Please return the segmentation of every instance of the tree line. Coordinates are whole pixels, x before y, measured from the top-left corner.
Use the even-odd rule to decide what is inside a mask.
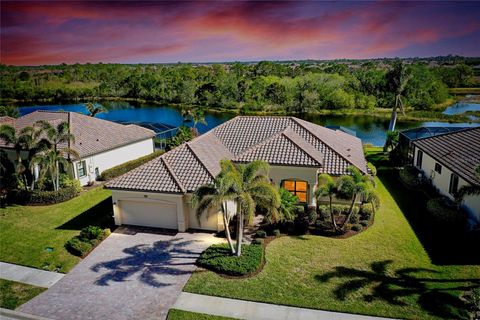
[[[35,67],[20,67],[0,65],[1,97],[5,100],[11,99],[35,101],[45,100],[62,101],[75,99],[132,98],[168,104],[199,105],[210,109],[270,112],[312,112],[331,109],[362,109],[391,108],[396,97],[390,82],[389,73],[395,63],[394,59],[357,62],[326,62],[322,63],[294,62],[285,63],[265,61],[251,64],[241,63],[201,65],[184,64],[162,65],[81,64]],[[470,87],[476,84],[472,67],[461,62],[451,65],[431,65],[427,63],[415,61],[407,64],[411,77],[404,89],[403,102],[406,107],[428,111],[449,98],[448,87]]]

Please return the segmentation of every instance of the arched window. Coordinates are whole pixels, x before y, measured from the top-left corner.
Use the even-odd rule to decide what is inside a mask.
[[[286,179],[281,181],[281,187],[289,191],[293,194],[296,195],[301,203],[305,203],[307,202],[307,198],[309,187],[307,182],[303,180],[293,179]]]

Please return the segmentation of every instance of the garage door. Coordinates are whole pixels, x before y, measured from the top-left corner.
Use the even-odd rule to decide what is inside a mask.
[[[171,204],[159,202],[151,202],[133,201],[127,200],[129,201],[120,201],[120,206],[122,214],[122,224],[134,225],[152,227],[174,229],[178,229],[177,220],[177,212],[175,204]]]

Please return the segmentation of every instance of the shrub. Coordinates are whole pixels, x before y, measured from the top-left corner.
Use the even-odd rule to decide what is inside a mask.
[[[418,185],[418,176],[419,172],[418,169],[412,166],[406,166],[399,171],[399,176],[402,182],[408,186],[412,187]]]
[[[330,218],[330,210],[328,205],[319,205],[318,208],[319,220],[326,221],[328,221]]]
[[[90,226],[83,228],[80,232],[80,238],[86,239],[88,240],[101,239],[103,235],[103,231],[100,227],[94,226]]]
[[[351,229],[352,230],[358,232],[360,232],[362,230],[362,226],[360,224],[356,224],[352,226]]]
[[[255,236],[258,238],[265,238],[267,235],[267,233],[263,230],[257,230]]]
[[[305,210],[304,208],[305,213],[307,216],[309,224],[315,224],[315,223],[317,219],[317,214],[316,207],[314,206],[305,206]]]
[[[370,171],[373,177],[374,175],[374,178],[377,174],[377,170],[375,166],[370,162],[368,162],[367,165],[367,167]]]
[[[113,167],[102,172],[101,177],[99,177],[99,180],[107,181],[112,179],[123,174],[132,170],[147,162],[156,158],[164,153],[163,151],[156,151],[152,153],[134,160],[129,161],[120,165]]]
[[[264,241],[264,239],[256,238],[257,239],[253,239],[251,242],[251,244],[262,245]]]
[[[361,220],[363,221],[360,221],[360,225],[363,227],[367,227],[369,224],[369,222],[365,220]]]
[[[277,237],[280,236],[281,233],[279,229],[274,229],[273,231],[273,235]]]
[[[218,273],[237,276],[250,274],[256,271],[261,267],[263,260],[263,246],[256,244],[247,245],[245,244],[242,245],[242,255],[239,257],[232,255],[228,244],[219,244],[211,246],[204,251],[197,260],[197,264],[202,267]]]
[[[436,198],[428,201],[427,205],[427,209],[432,219],[437,225],[450,228],[461,228],[465,226],[467,221],[467,218],[464,212],[458,209],[455,203],[446,198]]]
[[[62,188],[57,191],[27,190],[12,190],[8,195],[8,202],[23,205],[53,204],[66,201],[71,199],[75,197],[80,193],[77,187],[73,185],[68,187]]]
[[[372,208],[369,206],[363,205],[360,210],[359,213],[361,221],[362,220],[369,220],[372,218],[373,214]]]
[[[355,224],[359,223],[360,219],[359,214],[354,212],[356,211],[354,209],[353,211],[354,213],[352,215],[350,219],[350,223]]]
[[[308,215],[306,213],[303,207],[298,207],[296,217],[294,221],[294,225],[295,233],[301,234],[305,234],[308,230],[310,224]]]
[[[84,257],[93,249],[93,244],[88,241],[84,241],[77,236],[78,237],[74,237],[66,242],[65,247],[70,253],[77,256]]]
[[[60,186],[63,188],[73,188],[79,193],[82,191],[82,187],[80,181],[76,179],[72,178],[68,175],[66,174],[62,174],[60,177]]]

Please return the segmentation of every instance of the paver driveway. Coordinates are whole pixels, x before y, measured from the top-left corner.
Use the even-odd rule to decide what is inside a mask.
[[[179,233],[175,235],[156,234],[140,229],[122,227],[111,235],[69,273],[48,290],[20,307],[20,311],[54,319],[162,319],[166,317],[169,308],[173,305],[186,282],[195,268],[194,262],[200,253],[211,244],[220,241],[211,234],[199,233]]]

